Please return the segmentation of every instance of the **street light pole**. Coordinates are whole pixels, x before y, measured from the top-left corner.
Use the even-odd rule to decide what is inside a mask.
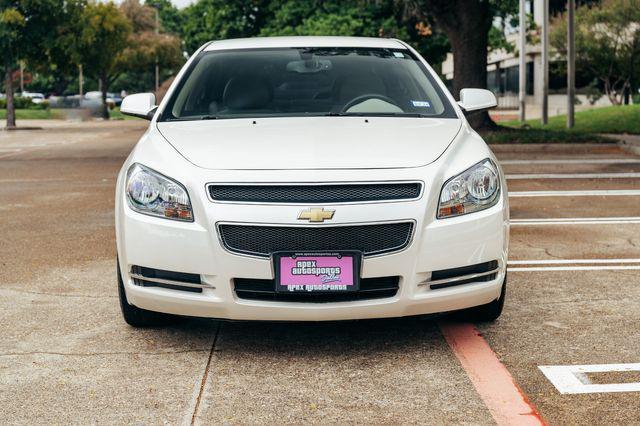
[[[526,23],[525,0],[520,0],[519,5],[519,24],[520,28],[519,41],[519,118],[521,123],[524,123],[526,118],[525,112],[526,90]]]
[[[567,30],[567,124],[566,122],[567,128],[574,128],[574,113],[575,91],[575,40],[574,35],[575,31],[574,24],[575,0],[568,0],[568,10],[567,17],[568,21]]]
[[[24,96],[24,62],[22,61],[19,62],[20,68],[20,88],[22,96]]]
[[[82,98],[84,93],[83,92],[83,67],[81,63],[79,66],[78,64],[79,74],[79,92],[80,98]]]
[[[543,0],[542,38],[541,43],[542,69],[543,77],[542,81],[543,85],[542,92],[542,108],[541,121],[543,125],[548,124],[548,100],[549,78],[549,33],[548,29],[549,17],[549,0]]]
[[[158,60],[156,55],[155,68],[155,92],[156,96],[158,95],[159,87],[159,65]],[[159,32],[159,13],[157,7],[155,10],[155,33],[158,34]]]

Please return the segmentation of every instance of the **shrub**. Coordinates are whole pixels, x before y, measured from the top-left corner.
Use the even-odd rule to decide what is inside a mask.
[[[14,97],[14,105],[16,109],[24,109],[41,110],[45,110],[49,108],[49,102],[45,100],[39,104],[33,103],[31,99],[26,97]],[[6,109],[6,98],[4,99],[0,99],[0,109]]]

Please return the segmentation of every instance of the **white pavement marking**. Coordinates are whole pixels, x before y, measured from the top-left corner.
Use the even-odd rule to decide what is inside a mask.
[[[640,158],[618,158],[596,159],[563,159],[519,160],[508,160],[498,161],[503,165],[516,165],[539,164],[640,164]]]
[[[510,219],[510,224],[513,226],[529,226],[552,225],[569,225],[614,224],[640,224],[640,216],[638,217],[600,217],[578,218],[547,218],[515,219]]]
[[[614,270],[640,270],[640,265],[634,265],[630,266],[624,265],[610,265],[606,266],[557,266],[529,267],[509,267],[507,271],[514,272],[534,272],[557,271],[579,271]]]
[[[564,264],[613,264],[636,263],[640,263],[640,259],[634,258],[630,258],[626,259],[557,259],[535,260],[509,260],[507,265],[513,265],[544,264],[548,265],[555,264],[553,265]]]
[[[640,190],[575,190],[573,191],[512,191],[508,194],[510,198],[527,197],[561,197],[584,196],[640,196]]]
[[[542,372],[561,394],[607,393],[616,392],[640,392],[640,382],[620,383],[593,384],[586,374],[591,373],[620,372],[635,372],[640,371],[640,363],[630,363],[626,364],[607,364],[585,365],[551,366],[538,366]]]
[[[621,172],[617,173],[575,173],[569,174],[557,173],[535,174],[507,174],[506,177],[509,180],[521,180],[544,179],[623,179],[621,178],[630,179],[640,178],[640,173],[634,172]]]

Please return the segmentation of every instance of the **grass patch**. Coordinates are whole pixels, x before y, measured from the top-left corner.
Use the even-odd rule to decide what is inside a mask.
[[[134,117],[127,115],[121,113],[119,107],[115,107],[114,109],[110,110],[109,109],[110,119],[113,120],[141,120],[140,118]]]
[[[41,110],[35,109],[16,109],[16,120],[35,119],[50,119],[61,118],[57,112],[50,109]],[[6,109],[0,109],[0,119],[5,120],[6,118]]]
[[[539,143],[612,143],[617,142],[610,138],[591,133],[579,132],[548,130],[519,128],[521,129],[503,127],[502,129],[494,131],[486,131],[480,132],[485,141],[490,144],[507,144],[518,143],[522,144]]]
[[[527,121],[527,125],[534,129],[542,129],[553,131],[573,134],[604,133],[612,133],[619,134],[623,133],[636,134],[640,134],[640,104],[628,105],[612,106],[577,112],[575,114],[575,127],[572,129],[566,129],[566,115],[551,117],[548,125],[542,126],[539,119]],[[500,123],[501,125],[516,128],[522,127],[519,121],[507,121]]]

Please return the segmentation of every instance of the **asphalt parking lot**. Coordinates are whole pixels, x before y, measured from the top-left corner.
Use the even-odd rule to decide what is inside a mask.
[[[495,150],[508,177],[512,218],[508,298],[503,316],[493,324],[467,324],[456,318],[405,319],[318,324],[236,323],[194,319],[170,328],[134,330],[122,321],[117,298],[113,217],[115,175],[136,140],[144,131],[147,122],[123,121],[106,123],[47,123],[44,130],[0,132],[0,372],[0,424],[126,423],[425,423],[508,424],[509,407],[497,399],[520,392],[530,411],[520,413],[523,422],[557,424],[638,424],[640,415],[640,160],[613,145],[499,146]],[[513,378],[494,395],[486,377]],[[577,372],[561,366],[584,366]]]

